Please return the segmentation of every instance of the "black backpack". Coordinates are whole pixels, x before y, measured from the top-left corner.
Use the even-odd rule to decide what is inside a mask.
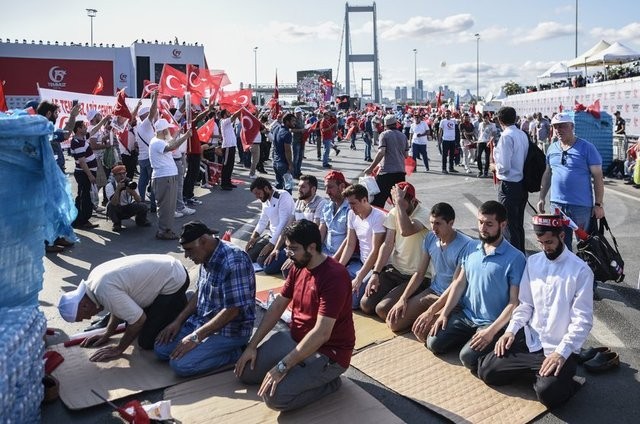
[[[591,226],[592,230],[588,238],[578,242],[576,255],[585,261],[593,272],[596,280],[603,282],[611,280],[619,283],[624,281],[624,262],[619,252],[617,242],[611,231],[605,218],[601,218],[598,223],[592,220]],[[612,247],[606,239],[604,233],[605,229],[610,233],[615,248]]]
[[[524,165],[523,172],[524,177],[523,182],[526,188],[527,192],[532,193],[539,192],[543,175],[546,169],[546,157],[542,150],[536,144],[530,141],[528,143],[528,150]]]

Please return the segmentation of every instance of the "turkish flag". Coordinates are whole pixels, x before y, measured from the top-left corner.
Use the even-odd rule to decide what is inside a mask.
[[[116,104],[113,111],[113,115],[122,117],[131,120],[132,116],[130,111],[126,104],[125,99],[126,95],[124,89],[117,92]]]
[[[98,79],[96,84],[92,92],[93,95],[96,95],[103,91],[104,87],[104,84],[102,76],[101,75]]]
[[[436,108],[439,110],[442,104],[442,93],[443,92],[439,91],[436,97]]]
[[[169,123],[175,126],[169,129],[171,136],[175,138],[179,131],[180,126],[175,120],[174,116],[170,113],[170,106],[168,102],[164,99],[160,99],[158,102],[158,110],[160,117],[168,121]]]
[[[158,89],[158,84],[149,80],[143,80],[143,83],[142,98],[150,97],[151,94]]]
[[[276,120],[280,112],[279,97],[278,79],[276,70],[275,81],[274,92],[271,98],[268,103],[271,110],[270,117]]]
[[[208,142],[210,139],[213,133],[215,125],[215,119],[211,119],[197,129],[197,131],[198,137],[201,142]]]
[[[187,89],[191,94],[193,104],[201,104],[202,99],[205,95],[205,91],[210,88],[210,82],[206,70],[202,70],[196,65],[187,64]]]
[[[231,83],[227,75],[224,71],[218,70],[207,70],[208,87],[210,91],[209,103],[214,105],[218,98],[218,94],[221,88]]]
[[[245,89],[243,90],[234,91],[228,92],[221,92],[218,102],[221,107],[226,109],[232,114],[245,107],[250,111],[255,110],[255,106],[251,103],[252,94],[252,90]]]
[[[261,124],[259,120],[251,113],[244,106],[240,110],[241,136],[241,140],[243,145],[244,151],[248,151],[253,143],[253,141],[257,136],[260,132]]]
[[[0,111],[2,111],[3,112],[8,110],[8,108],[6,102],[6,98],[5,98],[3,86],[5,82],[0,80]]]
[[[183,73],[169,65],[165,64],[163,69],[158,87],[160,94],[176,97],[183,97],[187,86],[187,77],[185,73]]]

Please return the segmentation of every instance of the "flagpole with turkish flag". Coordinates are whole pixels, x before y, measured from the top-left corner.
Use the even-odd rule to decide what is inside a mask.
[[[125,88],[118,91],[116,99],[116,103],[113,110],[113,115],[122,117],[131,120],[132,116],[130,111],[125,101],[126,96],[125,92]]]
[[[260,132],[261,124],[259,120],[248,110],[244,106],[240,110],[240,116],[241,130],[240,134],[244,152],[247,151],[251,148],[254,140]]]
[[[280,112],[279,97],[278,81],[277,72],[276,68],[275,75],[275,81],[274,92],[271,98],[268,103],[271,109],[270,115],[271,119],[276,119]]]
[[[92,92],[93,95],[96,95],[102,92],[104,88],[104,84],[102,76],[99,76],[99,77],[95,86]]]
[[[187,87],[187,75],[184,73],[165,63],[163,69],[158,87],[159,94],[167,96],[178,97],[183,97]]]

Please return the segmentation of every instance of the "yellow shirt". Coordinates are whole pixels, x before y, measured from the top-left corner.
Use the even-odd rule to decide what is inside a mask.
[[[392,208],[385,219],[384,226],[388,229],[396,231],[394,249],[391,255],[390,262],[400,273],[407,275],[411,275],[416,271],[419,265],[422,253],[422,245],[428,231],[428,225],[429,211],[419,203],[409,218],[420,223],[425,227],[422,230],[408,237],[402,236],[399,228],[397,228],[397,214],[396,207]]]

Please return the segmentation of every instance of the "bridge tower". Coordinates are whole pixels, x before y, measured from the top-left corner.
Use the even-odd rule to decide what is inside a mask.
[[[345,46],[345,76],[346,94],[350,95],[351,88],[350,73],[350,67],[352,62],[373,62],[373,98],[376,103],[380,103],[379,77],[378,54],[376,5],[375,1],[371,6],[349,6],[348,1],[345,5],[345,38],[344,42]],[[349,17],[349,13],[371,13],[373,21],[373,54],[352,54],[351,51]]]

